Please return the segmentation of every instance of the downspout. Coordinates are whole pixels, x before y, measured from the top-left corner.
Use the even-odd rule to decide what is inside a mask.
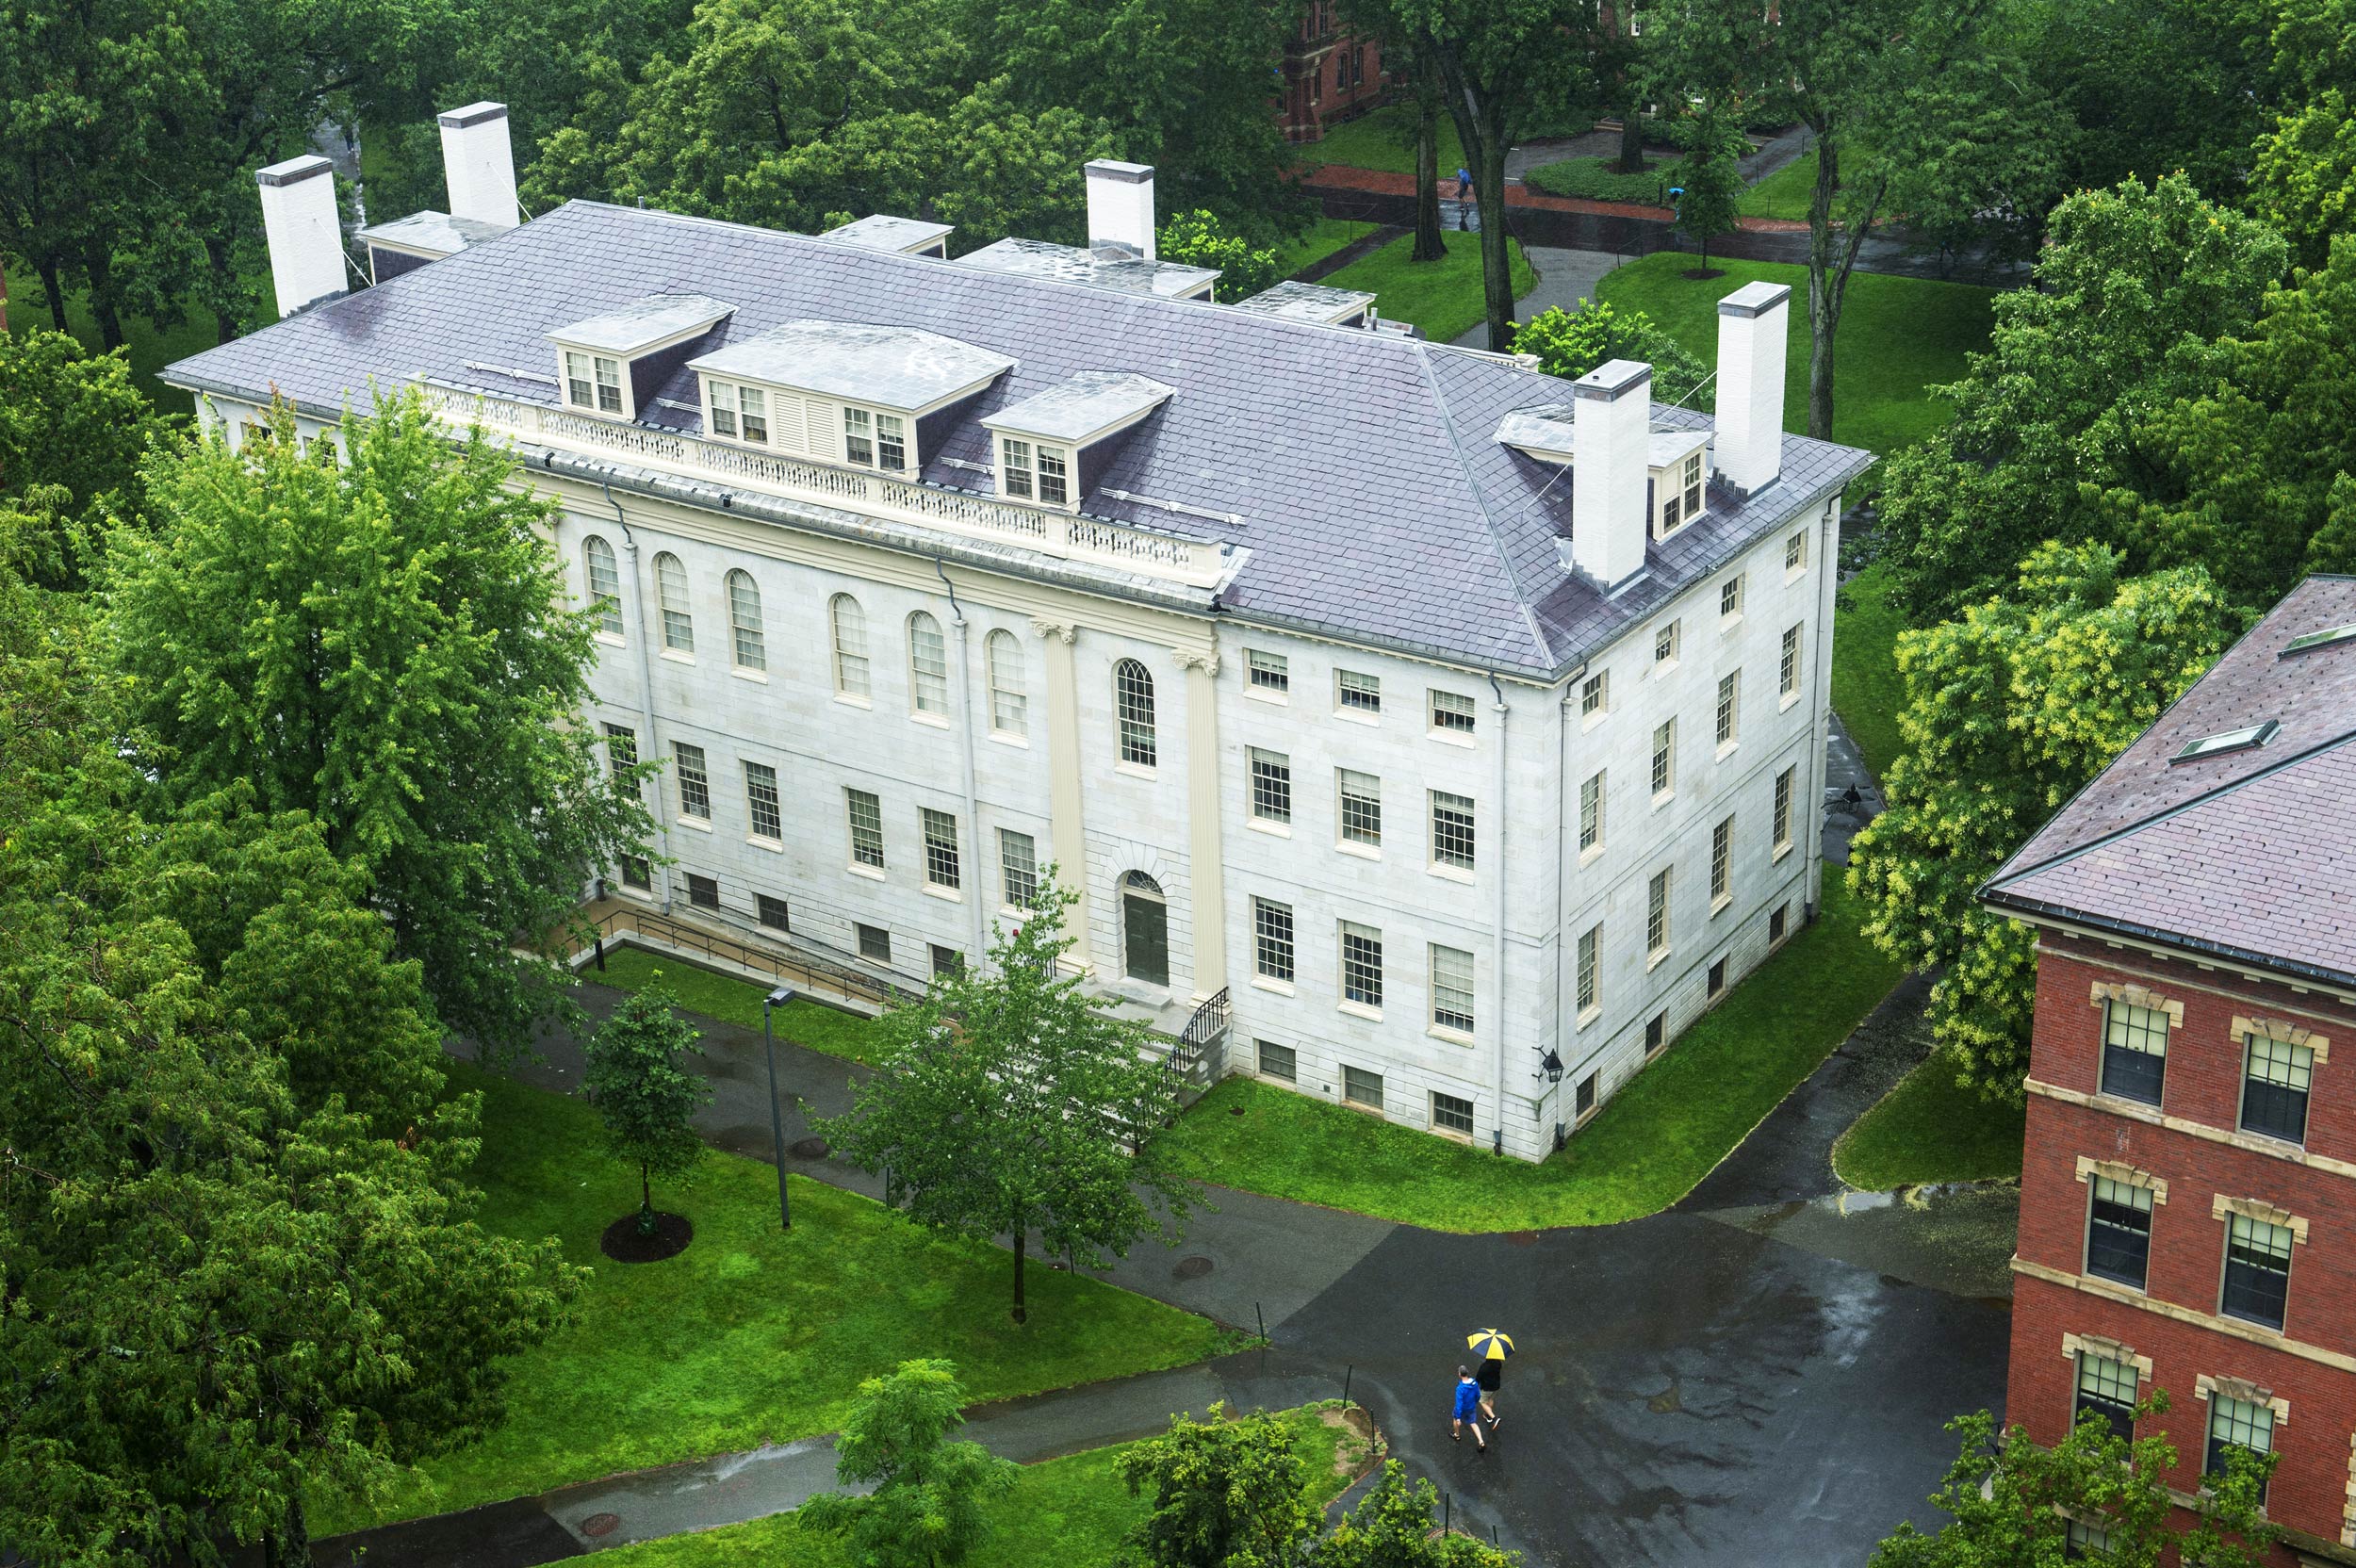
[[[639,547],[622,509],[606,482],[599,481],[606,501],[615,511],[617,525],[624,533],[635,627],[634,642],[641,680],[642,702],[639,709],[646,732],[651,759],[660,761],[666,756],[659,737],[653,705],[647,627],[644,616],[645,597],[639,574]],[[664,805],[663,789],[657,775],[657,801],[653,815],[663,847],[663,858],[657,869],[661,878],[661,907],[667,916],[674,906],[668,813]],[[642,753],[641,761],[650,759]]]
[[[1804,870],[1803,904],[1804,923],[1814,920],[1822,890],[1822,840],[1832,710],[1829,696],[1829,645],[1833,637],[1840,553],[1840,498],[1838,494],[1829,501],[1817,545],[1823,586],[1819,587],[1815,664],[1810,673],[1810,687],[1824,694],[1821,702],[1812,702],[1810,754],[1808,767],[1812,790],[1794,807],[1808,811],[1809,853]]]
[[[976,973],[983,967],[989,950],[987,910],[990,862],[983,827],[979,821],[971,688],[968,624],[940,556],[934,556],[934,564],[948,595],[956,633],[955,650],[959,745],[965,818],[973,832],[974,876],[971,900],[971,931]]]
[[[1558,734],[1557,794],[1558,813],[1558,858],[1554,878],[1556,902],[1553,918],[1557,997],[1556,1036],[1562,1040],[1574,1037],[1577,1025],[1575,939],[1567,924],[1572,883],[1579,862],[1576,827],[1570,805],[1569,780],[1573,772],[1570,714],[1579,678],[1576,674],[1565,684],[1561,701],[1557,704]],[[1559,1104],[1554,1103],[1561,1084],[1548,1084],[1544,1100],[1560,1119]],[[1566,1066],[1571,1065],[1571,1053],[1562,1054]],[[1543,1140],[1549,1151],[1554,1146],[1552,1137]]]
[[[1492,1150],[1501,1155],[1505,1101],[1507,1034],[1507,975],[1509,962],[1507,945],[1508,876],[1504,855],[1498,852],[1493,876],[1493,944],[1495,975],[1496,1046],[1493,1068],[1493,1091],[1497,1119]],[[1497,726],[1493,774],[1494,821],[1501,826],[1496,837],[1501,853],[1505,836],[1501,825],[1511,819],[1507,808],[1507,751],[1509,707],[1495,674],[1487,676],[1493,691]]]

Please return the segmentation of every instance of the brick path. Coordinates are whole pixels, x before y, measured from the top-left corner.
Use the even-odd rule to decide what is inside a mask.
[[[1672,209],[1640,204],[1605,202],[1548,195],[1521,185],[1508,185],[1505,188],[1507,206],[1664,223],[1674,220]],[[1304,188],[1312,193],[1355,192],[1413,198],[1415,192],[1414,175],[1326,164],[1310,171]],[[1738,228],[1744,232],[1765,234],[1807,234],[1809,225],[1803,221],[1744,217],[1738,219]]]

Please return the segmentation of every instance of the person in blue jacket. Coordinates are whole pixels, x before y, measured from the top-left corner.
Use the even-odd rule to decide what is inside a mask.
[[[1460,1364],[1455,1390],[1451,1434],[1454,1441],[1461,1442],[1464,1428],[1469,1423],[1478,1446],[1485,1453],[1486,1444],[1480,1422],[1482,1391],[1470,1371]]]

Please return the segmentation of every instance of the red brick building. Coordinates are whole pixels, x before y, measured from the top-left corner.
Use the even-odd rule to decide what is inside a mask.
[[[1282,65],[1283,83],[1278,102],[1278,115],[1287,140],[1299,142],[1321,139],[1329,123],[1352,117],[1379,101],[1387,83],[1379,45],[1350,32],[1339,16],[1335,0],[1308,0],[1295,34],[1287,42]]]
[[[2168,1484],[2188,1500],[2229,1442],[2276,1454],[2267,1515],[2292,1534],[2282,1563],[2356,1563],[2356,578],[2312,578],[2296,589],[1989,881],[1985,900],[2037,930],[2038,961],[2007,1414],[2039,1444],[2060,1440],[2078,1411],[2093,1410],[2125,1430],[2136,1397],[2164,1388],[2173,1406],[2162,1422],[2180,1457]]]

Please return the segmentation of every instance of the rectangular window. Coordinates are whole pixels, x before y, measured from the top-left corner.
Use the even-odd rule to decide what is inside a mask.
[[[1653,794],[1658,797],[1669,792],[1674,787],[1673,756],[1675,723],[1674,719],[1660,724],[1653,735],[1651,756],[1651,781]]]
[[[1030,907],[1038,893],[1038,869],[1035,841],[1030,834],[1002,828],[999,832],[1001,854],[1003,901],[1008,906],[1020,909]]]
[[[1689,519],[1698,514],[1702,508],[1704,473],[1702,453],[1694,452],[1686,458],[1683,466],[1684,511]]]
[[[1713,830],[1710,867],[1710,895],[1714,908],[1730,898],[1730,858],[1734,821],[1730,815],[1719,823]]]
[[[749,443],[765,444],[769,441],[769,424],[766,412],[765,392],[758,388],[743,387],[739,393],[742,416],[743,438]]]
[[[1578,1080],[1575,1087],[1574,1119],[1584,1118],[1595,1108],[1598,1074],[1592,1072]]]
[[[909,649],[913,710],[918,713],[942,715],[948,711],[947,659],[945,638],[937,622],[928,615],[912,616],[909,626]]]
[[[691,904],[697,907],[715,909],[720,908],[720,896],[716,878],[691,873],[686,877]]]
[[[1608,671],[1586,678],[1581,689],[1581,710],[1583,718],[1590,718],[1606,713],[1608,710]]]
[[[2279,1330],[2282,1329],[2295,1233],[2289,1228],[2238,1215],[2230,1215],[2221,1301],[2222,1313]]]
[[[791,931],[788,901],[765,894],[756,894],[757,923],[764,927],[780,931]]]
[[[929,944],[931,973],[936,979],[963,975],[965,969],[964,955],[955,948],[939,944]]]
[[[2134,1441],[2134,1415],[2137,1393],[2137,1372],[2133,1363],[2081,1349],[2077,1356],[2077,1373],[2072,1425],[2091,1415],[2102,1422],[2122,1441]]]
[[[1600,770],[1583,781],[1580,787],[1579,826],[1579,848],[1582,854],[1598,847],[1604,842],[1604,792],[1606,771]]]
[[[2303,1142],[2314,1054],[2308,1047],[2252,1035],[2246,1037],[2246,1065],[2240,1120],[2241,1129],[2295,1143]]]
[[[1785,630],[1782,636],[1779,667],[1779,692],[1786,696],[1796,696],[1799,692],[1801,626],[1796,624]]]
[[[619,364],[615,359],[597,355],[593,361],[597,384],[597,407],[600,412],[618,415],[623,412]]]
[[[1769,925],[1769,939],[1771,944],[1781,941],[1788,930],[1789,905],[1788,901],[1772,911]]]
[[[1436,1129],[1470,1135],[1474,1130],[1474,1109],[1472,1101],[1434,1090],[1432,1094],[1432,1125]]]
[[[1255,1041],[1259,1071],[1261,1075],[1289,1082],[1297,1082],[1297,1054],[1294,1048],[1263,1039]]]
[[[2161,1009],[2137,1006],[2114,999],[2104,1006],[2104,1045],[2100,1084],[2102,1092],[2154,1105],[2162,1103],[2170,1015]]]
[[[1341,836],[1345,841],[1379,847],[1382,837],[1382,813],[1379,778],[1374,776],[1342,768],[1338,773]]]
[[[712,433],[734,439],[739,434],[735,408],[735,388],[732,384],[711,380],[707,384],[711,413]]]
[[[620,877],[625,887],[644,891],[651,890],[651,869],[649,860],[645,856],[624,855],[619,858]]]
[[[885,867],[884,845],[879,798],[870,792],[852,789],[845,791],[854,862],[878,869]]]
[[[1644,1049],[1648,1056],[1661,1049],[1665,1042],[1665,1025],[1666,1012],[1656,1015],[1646,1022]]]
[[[1044,504],[1062,505],[1069,501],[1068,466],[1067,454],[1060,449],[1041,446],[1036,449],[1038,470],[1039,499]]]
[[[892,960],[892,948],[890,933],[887,928],[854,923],[859,955],[863,958],[875,963],[889,965]]]
[[[930,886],[955,890],[961,885],[957,819],[952,814],[926,808],[920,808],[925,856],[925,880]]]
[[[1706,979],[1706,993],[1714,998],[1726,988],[1727,974],[1727,960],[1723,957],[1712,962],[1709,967]]]
[[[904,421],[899,416],[878,414],[875,420],[877,457],[877,466],[888,471],[905,471],[908,466]]]
[[[2091,1192],[2088,1229],[2086,1273],[2142,1289],[2146,1282],[2151,1225],[2152,1195],[2149,1189],[2098,1176],[2090,1177]]]
[[[1381,931],[1346,921],[1340,923],[1340,942],[1342,956],[1342,990],[1345,1001],[1376,1009],[1383,1005],[1383,946]]]
[[[846,460],[854,465],[875,466],[874,433],[874,417],[868,410],[845,407],[843,411],[845,452]]]
[[[1431,792],[1432,855],[1434,863],[1473,870],[1476,862],[1475,803],[1471,798],[1441,791]]]
[[[1675,662],[1678,657],[1680,639],[1678,621],[1674,620],[1656,629],[1653,648],[1653,661],[1656,666]]]
[[[1346,1065],[1343,1070],[1345,1102],[1380,1111],[1383,1104],[1383,1081],[1382,1075]]]
[[[2221,1393],[2213,1393],[2203,1474],[2222,1477],[2227,1471],[2226,1450],[2236,1446],[2257,1456],[2270,1452],[2275,1413],[2269,1405],[2227,1396]]]
[[[775,841],[781,839],[781,815],[776,771],[773,766],[747,761],[744,765],[752,836]]]
[[[575,407],[595,408],[595,393],[588,355],[581,351],[566,351],[564,354],[568,401]]]
[[[608,723],[602,727],[607,744],[610,768],[618,773],[636,766],[638,759],[634,729]]]
[[[1430,692],[1431,707],[1431,726],[1435,733],[1471,735],[1475,732],[1477,718],[1477,706],[1473,698],[1453,693],[1433,689]]]
[[[1808,532],[1803,530],[1792,533],[1787,539],[1784,556],[1784,565],[1787,573],[1794,572],[1805,569],[1807,559]]]
[[[1775,778],[1774,797],[1773,825],[1773,849],[1778,853],[1789,848],[1792,841],[1792,802],[1796,768],[1786,768]]]
[[[1670,946],[1671,933],[1669,899],[1672,882],[1672,868],[1664,868],[1650,878],[1648,886],[1647,924],[1647,950],[1650,956],[1657,958],[1666,954]]]
[[[1295,979],[1295,929],[1292,906],[1254,897],[1253,904],[1255,972],[1265,978],[1289,983]]]
[[[1577,1012],[1583,1017],[1597,1007],[1599,996],[1599,952],[1601,928],[1598,923],[1579,936],[1577,947]]]
[[[1253,819],[1277,824],[1289,824],[1291,819],[1292,783],[1288,757],[1252,747],[1248,750],[1251,776],[1251,814]]]
[[[2108,1530],[2075,1518],[2067,1519],[2064,1545],[2064,1561],[2086,1560],[2099,1562],[2108,1560],[2111,1551],[2111,1538]]]
[[[1744,576],[1739,574],[1722,585],[1720,596],[1720,612],[1722,620],[1737,617],[1742,613],[1744,597]]]
[[[1006,497],[1031,498],[1036,495],[1031,446],[1028,442],[1001,437],[1000,494]]]
[[[1285,656],[1247,649],[1248,686],[1252,690],[1281,696],[1289,694],[1289,674],[1288,660]]]
[[[674,743],[674,751],[680,801],[679,809],[682,817],[706,822],[711,821],[711,802],[705,753],[702,747],[683,743]]]
[[[1739,670],[1723,678],[1718,682],[1716,703],[1716,741],[1718,745],[1723,746],[1735,743],[1738,738],[1739,721]]]
[[[1470,1033],[1475,1030],[1474,957],[1471,953],[1434,943],[1431,948],[1432,1021],[1434,1026]]]
[[[1348,671],[1337,671],[1337,706],[1340,710],[1371,713],[1379,713],[1381,708],[1380,680],[1378,677]]]

